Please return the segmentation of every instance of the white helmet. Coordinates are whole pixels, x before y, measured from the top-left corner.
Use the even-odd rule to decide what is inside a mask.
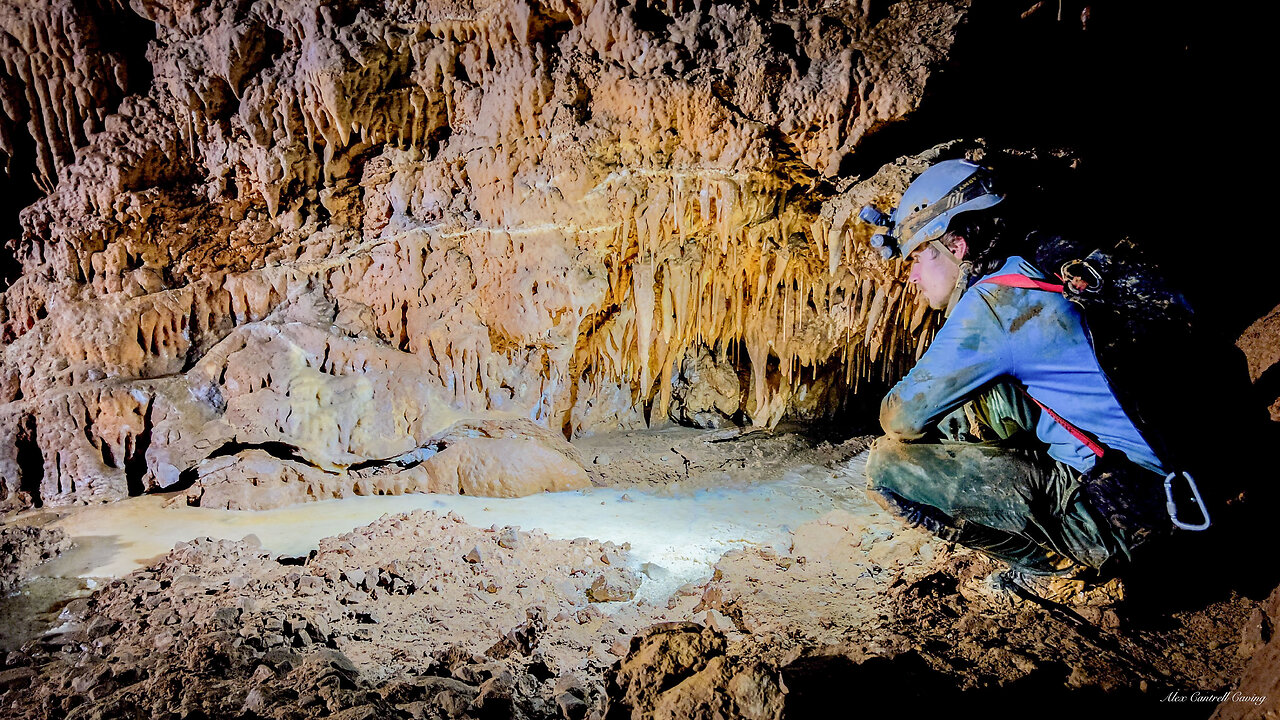
[[[914,180],[904,193],[898,207],[887,215],[869,206],[863,208],[860,217],[869,223],[888,228],[888,233],[878,234],[872,238],[873,246],[879,247],[883,256],[887,259],[900,252],[904,257],[922,245],[943,236],[955,216],[962,212],[985,209],[993,206],[1004,200],[1004,195],[994,190],[993,175],[988,168],[966,160],[957,159],[940,162],[930,167]]]

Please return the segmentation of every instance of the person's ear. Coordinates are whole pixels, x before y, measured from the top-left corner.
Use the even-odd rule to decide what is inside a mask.
[[[965,239],[960,236],[954,236],[951,249],[957,260],[963,260],[966,256],[968,247]]]

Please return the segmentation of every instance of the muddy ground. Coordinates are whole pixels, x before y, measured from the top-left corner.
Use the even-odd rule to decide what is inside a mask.
[[[1280,595],[1273,572],[1249,557],[1238,567],[1224,565],[1211,547],[1179,548],[1128,583],[1118,605],[1049,606],[991,586],[989,578],[999,567],[980,556],[903,527],[869,502],[847,502],[794,529],[787,551],[749,543],[720,557],[710,577],[680,587],[664,603],[636,597],[637,588],[664,569],[634,562],[627,544],[556,538],[536,529],[470,526],[455,514],[423,511],[391,516],[325,540],[305,556],[278,556],[253,539],[183,542],[148,567],[102,584],[85,597],[61,598],[53,615],[6,618],[6,636],[19,634],[15,622],[44,623],[22,647],[5,654],[0,672],[0,718],[235,717],[449,718],[820,717],[884,708],[901,713],[1020,707],[1041,716],[1138,713],[1180,717],[1263,718],[1277,713],[1275,623],[1280,620]],[[727,483],[769,483],[798,468],[828,472],[857,496],[865,438],[835,444],[801,432],[751,433],[674,429],[590,438],[579,443],[598,486],[688,494]],[[41,562],[66,549],[66,538],[37,517],[4,526],[1,581],[20,595]]]

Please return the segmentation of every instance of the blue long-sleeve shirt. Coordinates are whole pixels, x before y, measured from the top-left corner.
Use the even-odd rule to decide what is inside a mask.
[[[977,283],[965,292],[923,356],[908,374],[886,396],[881,407],[881,423],[886,435],[904,440],[919,439],[932,424],[973,397],[981,388],[998,379],[1011,379],[1023,385],[1031,397],[1139,465],[1163,474],[1160,462],[1117,401],[1096,358],[1077,307],[1058,293]],[[1083,472],[1092,467],[1097,457],[1049,414],[1041,412],[1035,432],[1053,457]],[[1045,277],[1023,258],[1014,256],[992,275],[1016,273],[1039,279]]]

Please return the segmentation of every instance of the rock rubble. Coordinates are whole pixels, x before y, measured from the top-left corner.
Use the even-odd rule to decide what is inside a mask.
[[[71,544],[61,529],[45,528],[29,525],[15,524],[0,527],[0,598],[13,592],[28,578],[35,567],[55,557],[70,548]]]
[[[641,579],[626,568],[627,548],[585,539],[563,541],[509,527],[484,530],[466,525],[456,516],[421,512],[387,517],[369,526],[322,541],[319,549],[302,558],[271,557],[251,538],[237,542],[201,540],[180,544],[157,564],[114,582],[89,597],[67,605],[56,628],[7,658],[0,687],[4,717],[98,717],[187,715],[285,717],[554,717],[559,706],[592,707],[600,701],[599,676],[614,657],[621,622],[635,627],[667,609],[635,607],[607,616],[587,599],[592,587],[609,587],[611,601],[632,596]]]

